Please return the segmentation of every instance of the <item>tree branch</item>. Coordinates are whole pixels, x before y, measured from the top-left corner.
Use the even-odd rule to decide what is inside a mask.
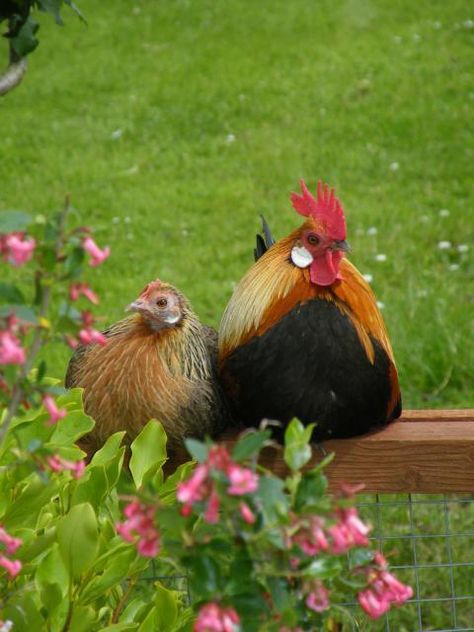
[[[27,69],[27,62],[25,57],[20,57],[14,49],[10,42],[10,56],[9,65],[2,75],[0,75],[0,96],[3,96],[17,86],[22,81]]]

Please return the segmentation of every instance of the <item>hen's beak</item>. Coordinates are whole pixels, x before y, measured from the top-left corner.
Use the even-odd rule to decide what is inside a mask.
[[[146,311],[146,302],[139,298],[128,305],[125,309],[125,311],[141,312]]]
[[[346,252],[350,252],[351,251],[351,247],[349,243],[345,240],[334,240],[333,242],[332,249],[335,250]]]

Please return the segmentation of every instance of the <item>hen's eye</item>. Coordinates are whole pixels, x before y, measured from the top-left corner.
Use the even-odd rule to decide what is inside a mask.
[[[310,234],[307,238],[309,244],[313,245],[314,246],[318,245],[320,242],[320,240],[318,236],[314,234]]]
[[[156,303],[158,307],[163,308],[165,308],[168,304],[168,302],[166,298],[159,298]]]

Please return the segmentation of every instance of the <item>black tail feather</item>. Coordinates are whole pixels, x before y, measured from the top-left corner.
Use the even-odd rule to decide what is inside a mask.
[[[256,234],[256,247],[254,250],[254,257],[256,262],[275,242],[270,229],[263,215],[261,215],[263,238],[261,234]]]

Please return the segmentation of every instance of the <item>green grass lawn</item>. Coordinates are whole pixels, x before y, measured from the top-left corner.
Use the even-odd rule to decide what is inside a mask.
[[[184,290],[203,320],[216,326],[235,284],[250,265],[259,213],[264,213],[278,238],[300,223],[288,200],[302,177],[313,187],[319,177],[336,186],[345,208],[353,260],[363,274],[369,274],[386,319],[397,358],[405,407],[457,407],[474,405],[472,324],[473,162],[472,7],[463,0],[444,2],[392,0],[266,0],[188,1],[77,0],[89,23],[87,28],[65,8],[66,27],[58,29],[47,16],[40,16],[40,47],[32,54],[24,83],[0,102],[0,211],[12,208],[46,214],[59,207],[69,192],[81,223],[95,227],[98,244],[112,246],[110,261],[88,278],[103,299],[98,310],[105,324],[123,317],[123,309],[150,279],[160,277]],[[65,348],[49,351],[50,373],[62,376],[69,353]],[[460,530],[472,528],[473,511],[459,510]],[[412,631],[410,615],[402,615],[397,630]],[[460,577],[460,590],[468,590],[473,574]],[[402,510],[390,517],[395,526],[406,521]],[[426,625],[446,625],[438,615]],[[0,49],[6,64],[6,43]]]
[[[216,326],[233,287],[250,264],[259,213],[264,212],[277,236],[283,236],[300,222],[287,200],[302,176],[313,186],[319,177],[335,185],[345,207],[353,260],[363,273],[373,275],[373,286],[384,310],[397,357],[406,407],[473,405],[469,363],[474,354],[469,324],[473,297],[468,277],[472,251],[459,252],[458,247],[472,242],[472,86],[469,74],[470,15],[467,2],[308,1],[151,2],[80,0],[90,26],[86,27],[66,8],[63,12],[67,26],[59,29],[48,16],[39,15],[41,44],[31,57],[25,82],[0,102],[0,210],[14,208],[46,213],[60,206],[69,192],[82,222],[96,227],[99,243],[112,245],[113,254],[107,265],[89,279],[103,298],[99,311],[107,322],[116,320],[146,282],[158,276],[179,286],[189,297],[202,319]],[[56,350],[50,372],[62,375],[68,351]],[[437,245],[446,240],[452,245],[443,251]],[[376,254],[386,254],[386,261],[376,261]]]

